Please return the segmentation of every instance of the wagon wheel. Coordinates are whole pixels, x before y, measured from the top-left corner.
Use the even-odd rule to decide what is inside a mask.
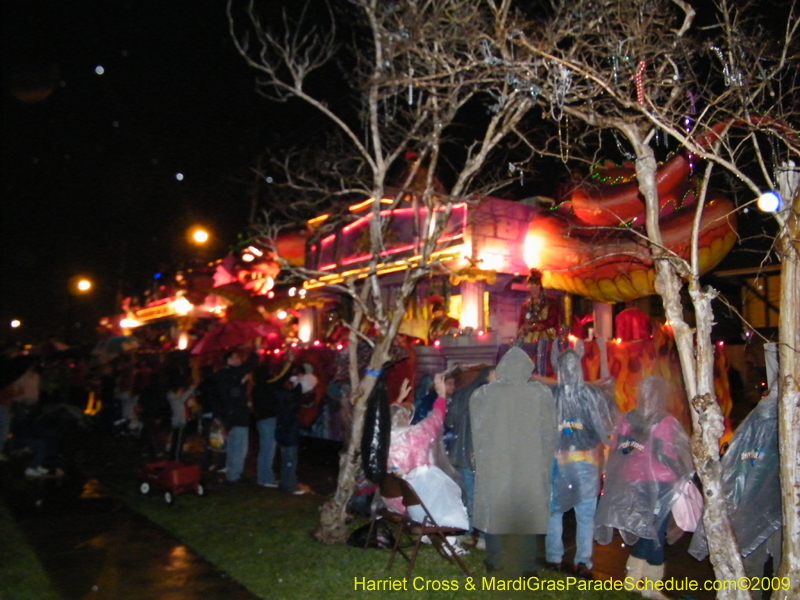
[[[140,494],[145,495],[147,495],[151,490],[151,486],[149,482],[145,481],[142,481],[139,486],[139,490]]]
[[[173,492],[169,490],[168,490],[164,492],[164,497],[163,495],[165,502],[169,505],[174,505],[175,501],[175,496]]]

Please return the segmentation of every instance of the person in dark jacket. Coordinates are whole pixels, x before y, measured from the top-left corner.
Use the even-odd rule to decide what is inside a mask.
[[[451,402],[447,409],[444,424],[445,428],[453,429],[453,438],[448,454],[451,464],[458,470],[461,477],[461,485],[463,493],[463,500],[468,512],[470,531],[463,541],[469,545],[475,544],[475,540],[470,533],[473,525],[475,466],[472,438],[469,401],[474,391],[494,379],[493,375],[494,367],[483,367],[474,381],[453,393]]]
[[[216,372],[215,376],[221,409],[223,422],[228,431],[226,465],[226,480],[231,483],[238,482],[241,478],[248,450],[250,418],[250,408],[246,390],[248,376],[255,366],[257,361],[256,355],[252,354],[244,360],[242,353],[236,350],[226,353],[225,358],[226,366]]]
[[[287,363],[273,382],[272,391],[275,400],[276,410],[276,424],[275,437],[280,449],[280,478],[279,489],[287,493],[297,495],[306,494],[309,490],[305,485],[298,485],[297,475],[298,452],[300,437],[299,413],[301,402],[301,388],[292,381],[292,374],[291,363]]]
[[[196,391],[196,398],[200,406],[200,423],[204,444],[204,451],[201,466],[202,470],[214,470],[223,468],[224,462],[224,451],[212,447],[211,438],[212,427],[215,420],[221,422],[221,410],[213,368],[209,365],[201,368],[200,373],[201,379]]]
[[[153,459],[159,458],[164,455],[165,444],[162,435],[163,426],[170,417],[170,409],[166,397],[165,387],[162,381],[161,373],[155,371],[149,373],[139,397],[140,415],[143,425],[141,436],[142,444],[142,452]]]
[[[277,488],[278,484],[276,480],[272,469],[276,445],[275,434],[277,419],[277,400],[269,366],[262,364],[257,367],[254,372],[254,385],[252,393],[254,414],[259,438],[259,450],[257,462],[257,483],[262,486],[270,488]]]

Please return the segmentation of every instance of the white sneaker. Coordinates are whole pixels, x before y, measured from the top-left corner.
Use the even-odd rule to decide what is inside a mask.
[[[484,537],[479,537],[475,545],[476,549],[484,551],[486,550],[486,541]]]
[[[30,468],[26,468],[24,473],[25,477],[32,478],[39,478],[43,476],[43,472],[42,474],[38,469],[39,468],[32,468],[28,467]]]
[[[454,536],[448,536],[447,540],[452,548],[455,555],[460,556],[468,555],[469,551],[462,547],[458,542],[457,538]],[[449,553],[451,551],[445,545],[444,548],[445,552]]]

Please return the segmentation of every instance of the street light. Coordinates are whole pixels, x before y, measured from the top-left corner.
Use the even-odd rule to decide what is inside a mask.
[[[15,329],[20,327],[22,322],[17,319],[13,319],[10,323],[11,328],[13,328]]]
[[[92,285],[90,281],[86,279],[81,279],[77,282],[77,286],[78,290],[83,292],[87,291],[91,289]]]
[[[210,240],[210,235],[207,230],[200,226],[193,226],[189,231],[189,237],[192,242],[196,244],[201,245],[205,244]]]

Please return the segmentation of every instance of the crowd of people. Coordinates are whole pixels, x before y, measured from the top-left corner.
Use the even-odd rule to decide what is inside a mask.
[[[525,575],[537,572],[537,548],[543,535],[545,567],[591,580],[594,543],[609,544],[616,530],[631,550],[625,574],[641,585],[645,598],[664,598],[654,585],[664,577],[665,546],[679,537],[678,520],[670,518],[695,482],[688,435],[678,420],[667,412],[668,383],[657,375],[644,378],[639,385],[636,408],[620,415],[614,400],[613,381],[584,382],[580,346],[554,356],[555,379],[536,375],[533,359],[519,347],[511,347],[495,367],[471,368],[467,384],[452,386],[453,372],[441,373],[434,380],[434,393],[415,403],[427,415],[416,421],[413,404],[402,395],[393,406],[388,470],[407,479],[439,524],[464,530],[464,535],[450,541],[456,553],[465,553],[467,544],[486,548],[486,571]],[[774,388],[736,432],[723,462],[726,496],[748,576],[761,576],[770,557],[776,570],[780,559],[780,491],[778,479],[776,393]],[[563,517],[569,509],[575,512],[576,532],[574,561],[565,560]],[[702,526],[694,535],[690,553],[700,560],[708,554]],[[384,504],[400,513],[404,510],[398,499],[387,499]],[[752,518],[755,505],[763,508],[761,519]],[[460,505],[454,508],[454,490]]]
[[[639,385],[636,408],[620,415],[614,399],[613,381],[584,382],[581,345],[551,354],[554,377],[536,374],[542,353],[512,345],[495,366],[472,366],[439,374],[414,392],[407,379],[390,408],[391,428],[385,469],[409,481],[439,523],[464,532],[449,540],[452,551],[465,554],[469,545],[486,550],[486,570],[525,574],[537,571],[537,548],[543,535],[545,567],[591,580],[594,543],[609,544],[616,530],[631,550],[626,573],[636,581],[656,582],[664,578],[664,553],[674,509],[694,479],[689,440],[683,426],[667,412],[668,383],[658,376],[645,377]],[[242,481],[252,430],[258,433],[256,484],[291,494],[307,494],[311,488],[297,481],[301,399],[320,385],[311,364],[236,348],[224,354],[221,367],[192,368],[187,359],[171,360],[164,354],[145,356],[127,352],[109,361],[93,364],[87,357],[61,355],[4,355],[0,371],[0,461],[12,454],[30,454],[23,474],[32,479],[60,475],[64,453],[63,419],[81,427],[88,411],[93,423],[115,435],[137,438],[145,461],[179,460],[189,427],[202,439],[201,469],[222,474],[228,484]],[[748,575],[761,575],[768,558],[779,564],[781,511],[777,439],[777,391],[774,387],[737,430],[722,461],[724,488]],[[575,512],[575,551],[573,561],[566,560],[563,521],[567,510]],[[689,553],[701,560],[708,552],[702,525],[695,534]],[[406,511],[399,498],[385,500],[391,510]],[[650,585],[644,596],[662,597]],[[276,452],[280,455],[277,477],[274,468]],[[377,493],[372,506],[382,501]]]
[[[80,428],[99,427],[115,436],[136,438],[145,461],[180,460],[190,430],[202,442],[201,469],[219,473],[231,484],[241,481],[249,448],[251,420],[258,434],[257,484],[297,495],[308,493],[311,489],[297,480],[298,449],[300,440],[299,412],[303,393],[317,385],[312,366],[289,359],[260,362],[257,351],[236,349],[223,354],[221,367],[192,368],[185,355],[123,353],[104,363],[73,353],[32,354],[6,353],[0,365],[0,461],[7,461],[10,455],[31,455],[23,472],[28,479],[61,475],[66,452],[64,416]],[[278,478],[272,469],[276,451],[280,454]]]

